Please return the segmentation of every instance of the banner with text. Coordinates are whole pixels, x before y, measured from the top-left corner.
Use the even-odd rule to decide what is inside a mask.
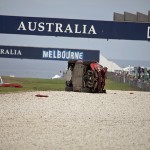
[[[33,47],[29,47],[11,46],[1,46],[0,44],[0,58],[12,58],[29,59],[34,59],[51,60],[58,60],[62,61],[75,60],[91,60],[98,61],[99,63],[99,59],[100,51],[98,50],[92,50],[74,49],[69,49],[51,48],[45,48]]]
[[[72,37],[93,38],[114,39],[136,40],[146,40],[146,41],[150,40],[150,23],[128,22],[103,21],[89,20],[69,19],[47,18],[34,17],[10,16],[0,15],[0,33],[11,34],[21,34],[30,35],[51,36],[55,36]]]

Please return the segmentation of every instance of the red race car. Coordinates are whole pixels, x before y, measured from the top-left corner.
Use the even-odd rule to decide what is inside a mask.
[[[72,60],[68,61],[68,69],[66,73],[66,86],[65,90],[68,91],[84,92],[99,93],[106,93],[106,92],[105,88],[104,90],[106,77],[107,67],[106,67],[101,66],[98,62],[92,61],[85,61],[75,60]]]

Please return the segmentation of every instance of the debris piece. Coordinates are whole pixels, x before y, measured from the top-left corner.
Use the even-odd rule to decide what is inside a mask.
[[[131,92],[130,94],[135,94]]]
[[[23,86],[19,84],[7,83],[2,83],[4,84],[0,84],[0,87],[11,87],[22,88]]]
[[[34,96],[38,97],[48,97],[48,95],[44,95],[38,94]]]

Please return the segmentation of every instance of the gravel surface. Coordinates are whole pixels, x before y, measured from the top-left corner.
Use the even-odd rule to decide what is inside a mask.
[[[150,92],[124,91],[107,91],[107,94],[95,94],[85,93],[49,91],[50,92],[40,91],[35,92],[16,93],[6,94],[0,94],[0,150],[119,150],[150,150]],[[37,94],[43,94],[49,97],[36,97]]]

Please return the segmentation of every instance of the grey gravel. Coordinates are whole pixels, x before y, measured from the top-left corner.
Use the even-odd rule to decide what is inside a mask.
[[[150,92],[126,91],[114,91],[108,90],[106,94],[99,94],[83,93],[59,91],[50,91],[46,92],[44,91],[16,93],[4,94],[0,94],[0,150],[150,150]],[[35,94],[41,94],[49,96],[47,97],[36,97]]]

